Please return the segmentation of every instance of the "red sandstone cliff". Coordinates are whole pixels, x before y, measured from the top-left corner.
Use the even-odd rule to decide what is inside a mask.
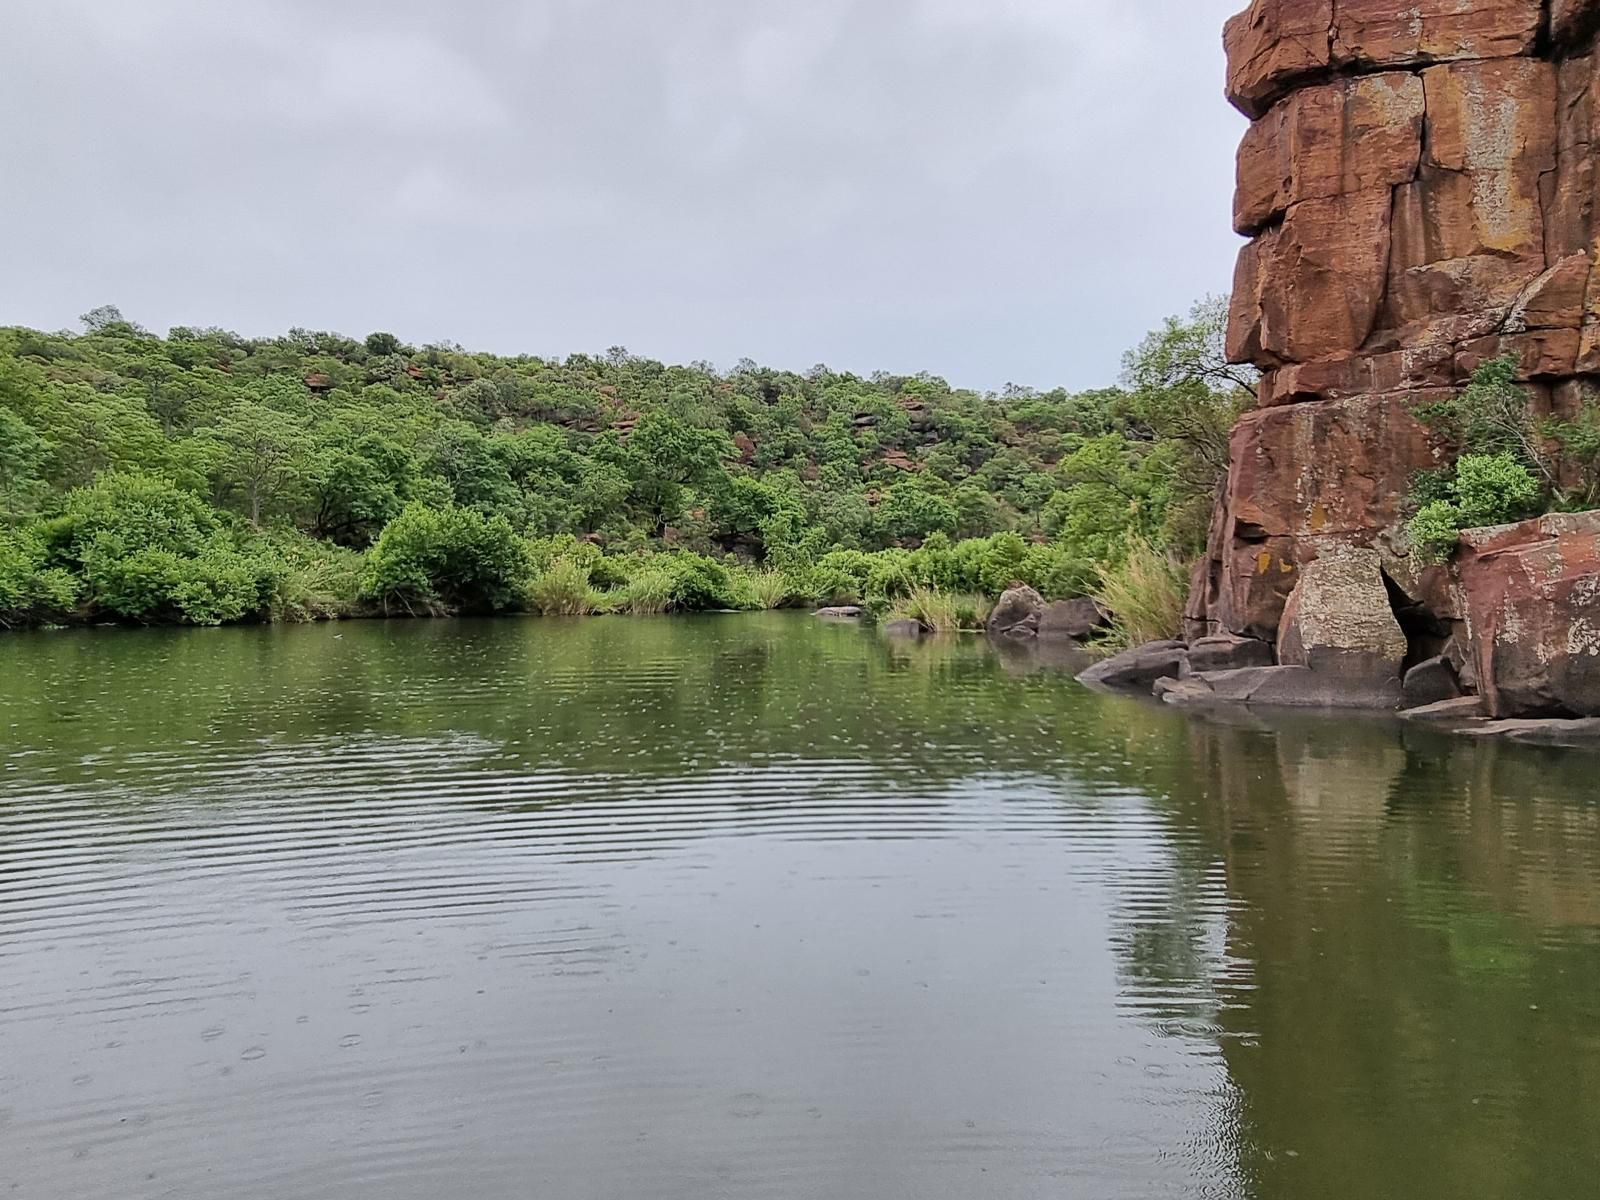
[[[1600,55],[1600,0],[1257,0],[1226,27],[1229,98],[1254,121],[1239,150],[1235,227],[1251,239],[1239,255],[1229,333],[1230,355],[1263,370],[1260,405],[1233,434],[1231,475],[1190,602],[1189,636],[1227,632],[1274,641],[1301,570],[1334,543],[1375,549],[1394,586],[1446,622],[1466,619],[1461,591],[1439,570],[1415,574],[1401,542],[1401,503],[1415,472],[1439,465],[1445,450],[1413,414],[1418,403],[1457,387],[1486,359],[1513,354],[1538,408],[1570,412],[1600,373],[1600,211]]]

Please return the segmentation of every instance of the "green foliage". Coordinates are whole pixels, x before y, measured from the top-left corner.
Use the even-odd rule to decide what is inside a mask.
[[[42,540],[33,532],[0,528],[0,628],[44,623],[63,617],[72,609],[77,597],[78,583],[68,571],[47,566],[47,550]]]
[[[1540,483],[1514,453],[1504,451],[1492,454],[1469,454],[1458,459],[1452,472],[1441,480],[1430,480],[1421,490],[1424,500],[1407,525],[1407,536],[1414,552],[1425,562],[1442,562],[1456,549],[1461,529],[1502,524],[1522,519],[1542,509],[1546,496]]]
[[[547,616],[578,616],[592,614],[597,608],[591,587],[589,573],[581,564],[562,557],[533,580],[528,590],[529,602],[534,611]]]
[[[437,509],[415,501],[390,523],[368,555],[362,582],[362,595],[379,603],[387,611],[398,610],[417,615],[462,611],[497,612],[516,606],[528,581],[529,565],[526,543],[519,539],[504,517],[489,518],[476,511],[452,504]]]
[[[1418,416],[1450,439],[1458,458],[1443,470],[1425,473],[1414,479],[1408,502],[1413,514],[1406,527],[1413,552],[1424,562],[1442,562],[1456,550],[1461,529],[1512,522],[1555,509],[1590,507],[1600,500],[1600,411],[1591,395],[1585,394],[1577,412],[1565,418],[1536,419],[1527,392],[1517,383],[1518,363],[1509,357],[1485,363],[1474,372],[1470,384],[1458,395],[1418,408]]]
[[[1107,569],[1095,597],[1102,607],[1113,614],[1114,624],[1107,641],[1113,645],[1130,646],[1178,636],[1181,632],[1189,584],[1188,571],[1184,563],[1169,552],[1141,538],[1136,538],[1129,545],[1123,560]]]
[[[661,615],[669,611],[673,605],[674,575],[664,564],[652,562],[639,565],[615,594],[611,603],[615,611],[637,616]]]
[[[1083,594],[1136,536],[1166,541],[1183,554],[1197,549],[1220,467],[1217,449],[1249,378],[1221,364],[1219,311],[1213,303],[1159,330],[1127,360],[1126,387],[1075,394],[1010,387],[996,395],[960,390],[931,375],[861,377],[819,367],[803,375],[741,363],[731,371],[663,365],[616,349],[600,356],[502,358],[441,344],[419,350],[382,331],[361,340],[299,328],[277,338],[246,338],[222,329],[175,328],[159,338],[106,306],[85,315],[82,336],[0,327],[0,528],[27,531],[44,562],[9,534],[10,622],[104,615],[142,621],[304,620],[355,612],[497,611],[533,602],[526,589],[566,559],[549,588],[581,567],[592,605],[638,612],[830,602],[886,603],[917,588],[990,597],[1017,579],[1053,596]],[[128,514],[102,512],[112,494],[129,500]]]
[[[301,622],[336,619],[352,611],[358,602],[364,560],[360,553],[294,533],[279,533],[272,538],[272,548],[281,564],[269,603],[271,618],[276,621]]]
[[[52,562],[82,578],[84,597],[91,610],[142,622],[184,620],[196,624],[217,624],[261,616],[269,605],[282,564],[265,548],[242,545],[203,501],[166,480],[141,474],[110,474],[89,487],[77,489],[66,497],[61,516],[40,526]]]
[[[904,597],[892,603],[887,610],[888,618],[894,620],[913,620],[934,633],[974,632],[983,630],[994,602],[986,596],[945,592],[933,587],[914,585]]]

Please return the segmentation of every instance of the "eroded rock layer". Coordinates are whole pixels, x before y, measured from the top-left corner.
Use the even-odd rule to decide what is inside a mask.
[[[1260,405],[1234,433],[1230,478],[1190,602],[1188,636],[1231,634],[1277,642],[1287,603],[1305,567],[1336,545],[1376,551],[1398,605],[1427,613],[1441,638],[1449,622],[1466,622],[1462,589],[1441,570],[1415,571],[1403,546],[1403,500],[1416,473],[1442,464],[1449,450],[1415,415],[1418,407],[1460,388],[1483,361],[1513,355],[1538,410],[1571,413],[1600,377],[1600,105],[1600,0],[1257,0],[1226,28],[1229,98],[1253,120],[1239,151],[1234,227],[1250,239],[1239,256],[1228,335],[1229,356],[1261,368]]]

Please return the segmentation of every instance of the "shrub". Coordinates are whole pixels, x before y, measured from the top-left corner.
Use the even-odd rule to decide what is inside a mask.
[[[768,610],[779,609],[804,598],[797,595],[788,576],[780,571],[769,570],[754,573],[751,578],[756,598],[760,608]]]
[[[528,550],[503,517],[486,518],[479,512],[450,504],[436,509],[415,501],[386,527],[369,554],[362,580],[362,595],[381,603],[386,611],[395,606],[411,613],[440,613],[461,610],[491,612],[512,608],[520,601],[530,573]]]
[[[94,608],[135,620],[220,624],[266,613],[283,567],[278,558],[263,547],[242,548],[201,500],[164,479],[136,474],[113,474],[69,494],[62,515],[42,527],[52,560],[82,575],[87,600]]]
[[[700,611],[731,607],[733,602],[727,568],[703,556],[687,552],[679,552],[668,557],[666,565],[671,577],[671,607],[679,611]]]
[[[1541,508],[1546,492],[1522,461],[1512,452],[1466,455],[1459,459],[1452,471],[1419,482],[1412,488],[1413,503],[1420,496],[1429,496],[1406,525],[1407,537],[1414,554],[1423,562],[1442,562],[1455,551],[1461,529],[1507,523],[1533,514]]]
[[[65,615],[72,607],[77,597],[78,583],[68,571],[46,566],[46,545],[34,532],[0,529],[0,628],[44,623]]]
[[[1491,455],[1468,455],[1458,460],[1453,488],[1454,497],[1466,527],[1500,524],[1523,518],[1538,508],[1543,497],[1543,490],[1539,482],[1522,462],[1513,454],[1504,452]]]
[[[1113,628],[1107,640],[1116,645],[1135,645],[1176,636],[1181,630],[1188,589],[1188,571],[1185,565],[1163,549],[1138,536],[1130,537],[1125,558],[1121,563],[1106,568],[1095,598],[1113,617]]]
[[[938,633],[982,631],[993,608],[993,601],[984,595],[951,593],[916,584],[905,596],[889,605],[887,615],[892,619],[906,619],[918,621],[926,628]]]
[[[1444,562],[1457,547],[1462,526],[1460,512],[1451,501],[1440,499],[1425,504],[1407,523],[1406,532],[1412,553],[1424,563]]]

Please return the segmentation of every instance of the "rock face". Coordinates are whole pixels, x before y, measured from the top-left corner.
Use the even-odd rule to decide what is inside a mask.
[[[1418,407],[1459,392],[1482,362],[1510,355],[1539,413],[1571,414],[1600,373],[1600,0],[1255,0],[1225,28],[1229,99],[1253,120],[1239,150],[1233,225],[1249,239],[1239,255],[1227,339],[1230,358],[1260,368],[1259,403],[1232,435],[1231,470],[1191,592],[1185,637],[1241,636],[1276,645],[1286,667],[1348,652],[1341,623],[1370,615],[1375,626],[1359,635],[1384,662],[1414,664],[1441,653],[1453,630],[1467,630],[1471,652],[1452,664],[1467,687],[1479,682],[1495,713],[1583,712],[1577,689],[1600,687],[1585,671],[1589,654],[1557,649],[1588,637],[1579,608],[1586,568],[1554,565],[1551,555],[1573,554],[1573,535],[1522,535],[1525,546],[1478,546],[1456,580],[1443,568],[1416,568],[1404,545],[1402,504],[1415,473],[1445,464],[1450,451],[1417,416]],[[1362,552],[1366,612],[1323,610],[1304,585],[1347,547]],[[1537,671],[1509,648],[1540,646]]]
[[[1480,692],[1490,716],[1600,716],[1600,512],[1579,514],[1557,514],[1516,525],[1466,532],[1459,570]]]

